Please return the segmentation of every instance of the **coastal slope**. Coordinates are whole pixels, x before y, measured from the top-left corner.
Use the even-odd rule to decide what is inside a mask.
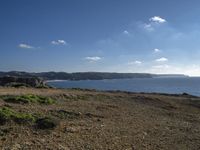
[[[23,88],[0,88],[0,119],[4,121],[0,126],[0,149],[68,149],[75,149],[79,150],[86,149],[108,149],[147,150],[145,149],[154,150],[162,149],[166,150],[171,149],[191,150],[200,149],[200,98],[185,94],[179,95],[134,93],[126,92],[105,92],[92,90],[70,89],[45,89]],[[54,121],[49,120],[45,122],[40,118],[48,118],[53,118]]]

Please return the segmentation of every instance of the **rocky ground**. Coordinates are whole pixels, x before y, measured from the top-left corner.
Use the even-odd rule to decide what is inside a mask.
[[[121,92],[104,92],[74,89],[70,90],[52,89],[13,88],[0,88],[0,149],[9,150],[15,150],[19,149],[28,150],[45,149],[54,150],[58,149],[63,150],[92,150],[96,149],[109,150],[167,150],[171,149],[182,150],[196,150],[200,149],[200,98],[191,96],[186,94],[182,95],[150,94],[144,94]],[[50,121],[40,123],[43,118],[49,118]]]

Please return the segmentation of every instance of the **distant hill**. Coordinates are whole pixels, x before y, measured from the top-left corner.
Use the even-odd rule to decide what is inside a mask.
[[[10,72],[0,72],[0,77],[7,76],[25,77],[39,77],[45,80],[94,80],[111,79],[117,79],[134,78],[152,78],[152,75],[147,73],[115,73],[97,72],[79,72],[75,73],[57,72],[48,72],[36,73],[20,72],[16,71],[12,71]]]
[[[153,77],[160,77],[165,78],[163,77],[168,78],[172,77],[171,78],[179,77],[177,78],[182,77],[189,77],[189,76],[182,74],[156,74],[158,75],[153,75]]]
[[[47,88],[50,86],[46,85],[46,84],[41,78],[35,77],[24,77],[8,76],[2,76],[4,77],[0,77],[0,86],[15,87],[28,87],[43,88]]]
[[[0,72],[0,77],[7,76],[26,77],[37,77],[41,78],[45,80],[93,80],[112,79],[119,79],[138,78],[145,78],[162,77],[166,77],[168,76],[173,77],[171,76],[182,77],[186,75],[160,75],[145,73],[117,73],[99,72],[79,72],[75,73],[57,72],[50,72],[32,73],[16,71],[11,71],[9,72]]]

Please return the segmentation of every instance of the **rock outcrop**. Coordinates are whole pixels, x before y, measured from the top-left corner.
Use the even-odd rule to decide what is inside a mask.
[[[12,86],[17,87],[21,86],[32,87],[46,87],[46,86],[45,82],[41,79],[36,77],[20,77],[10,76],[6,76],[4,77],[0,77],[0,86]]]

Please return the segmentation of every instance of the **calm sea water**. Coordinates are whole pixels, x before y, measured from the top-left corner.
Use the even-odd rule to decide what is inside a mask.
[[[89,89],[108,90],[118,90],[136,92],[153,92],[164,93],[177,94],[185,92],[194,95],[200,96],[200,77],[188,77],[186,78],[149,78],[141,79],[143,78],[131,79],[122,79],[102,80],[91,80],[71,81],[51,81],[47,83],[50,85],[60,88],[85,88]]]

